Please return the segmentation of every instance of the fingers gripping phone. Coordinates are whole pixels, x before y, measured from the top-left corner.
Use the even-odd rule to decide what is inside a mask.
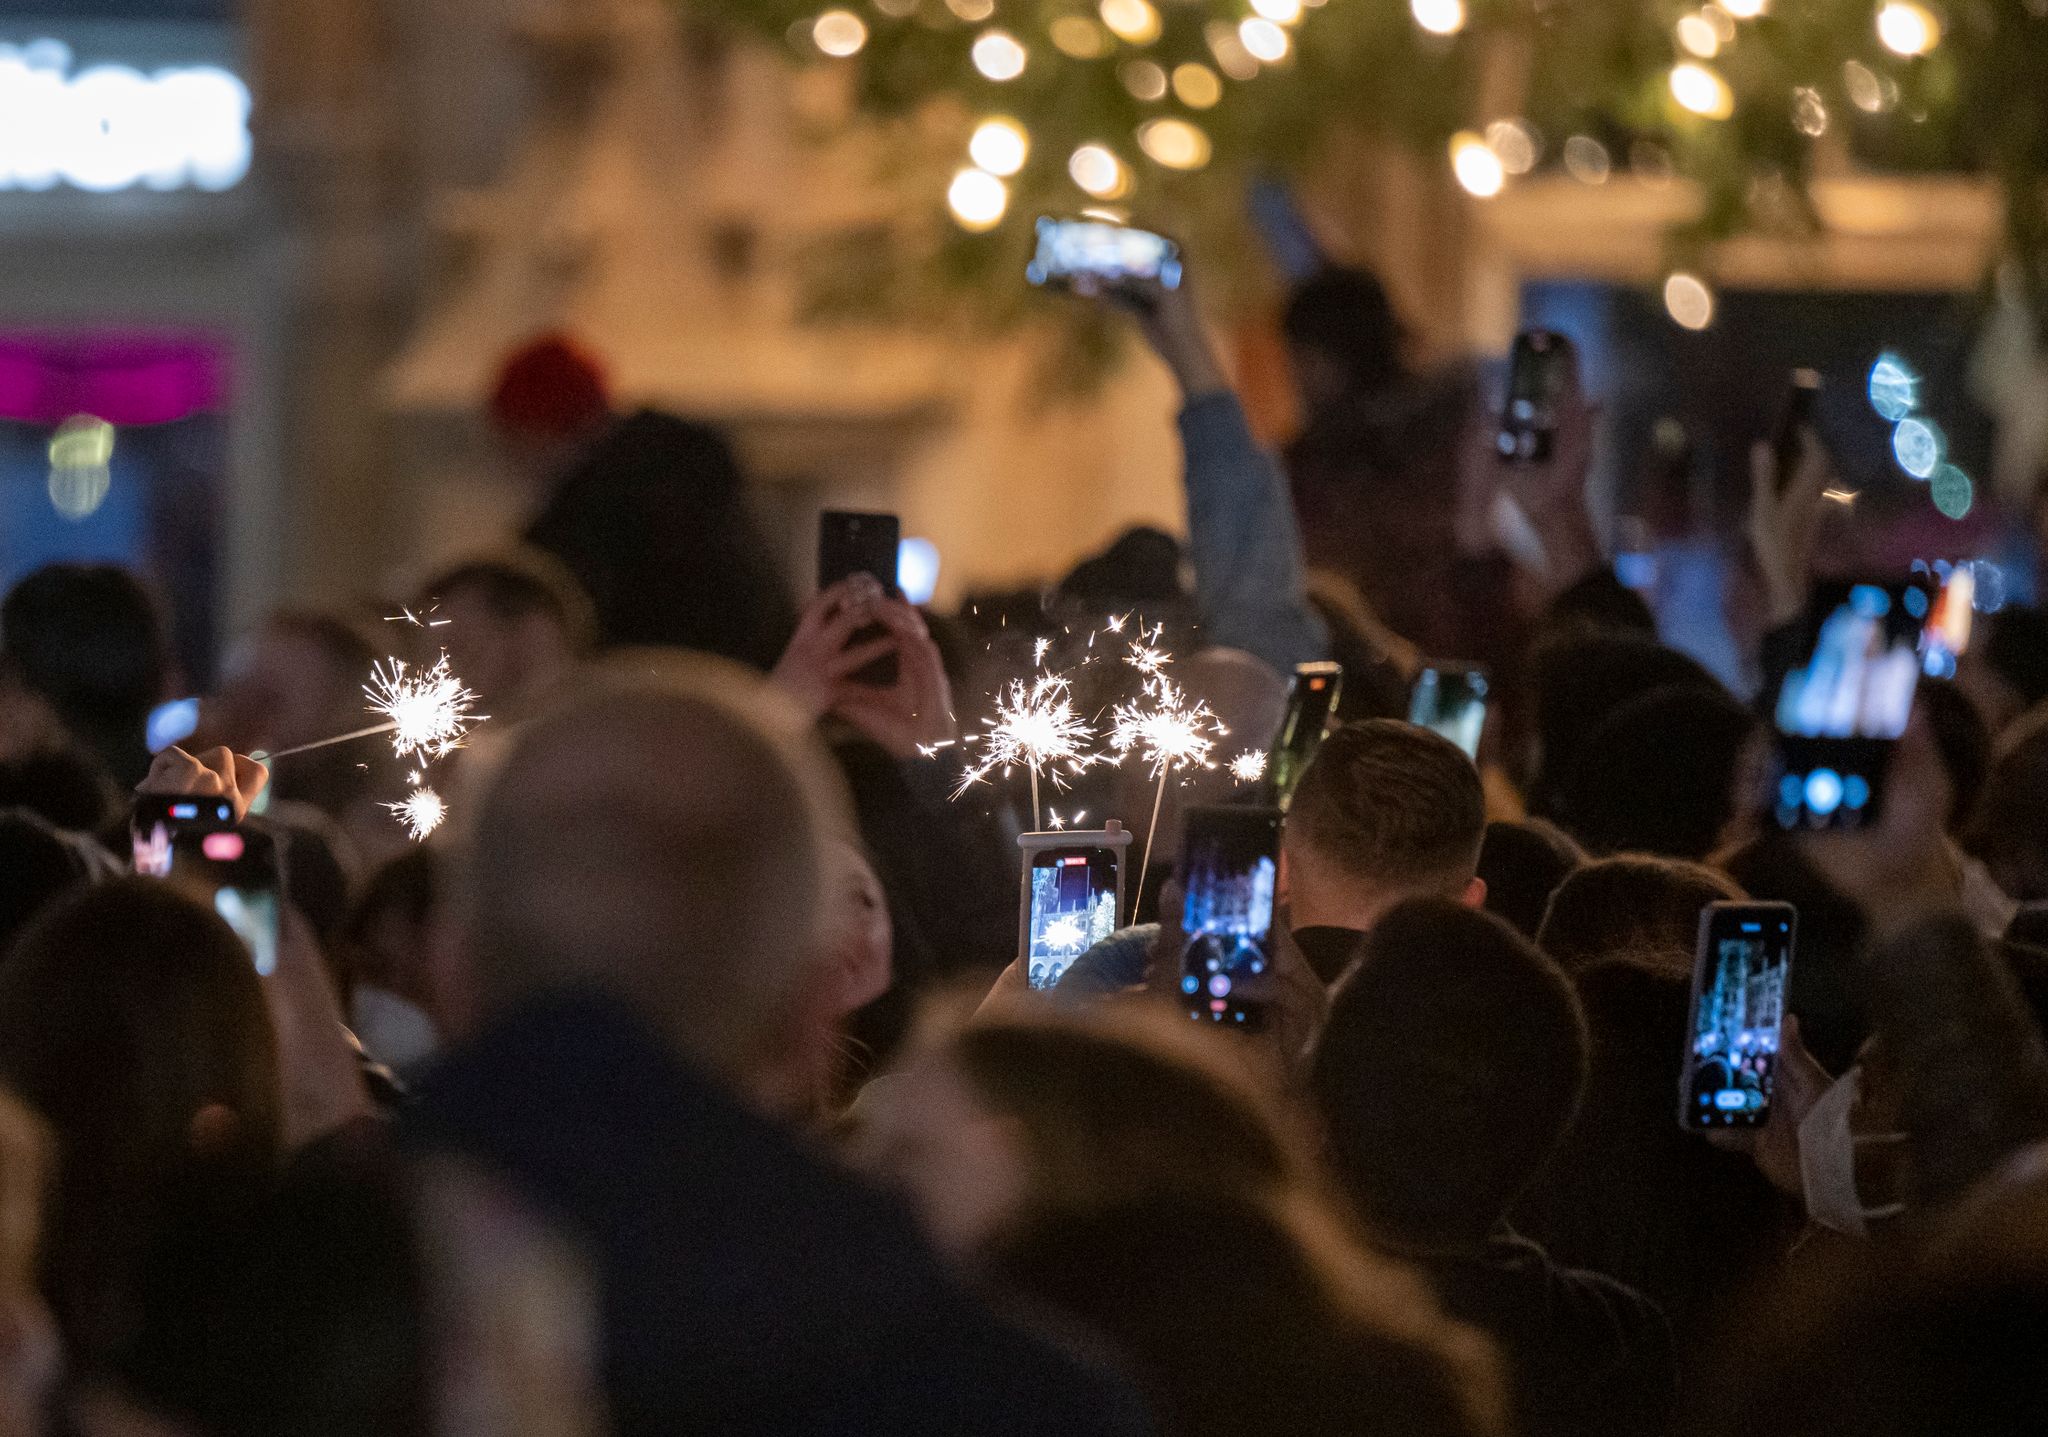
[[[1290,801],[1294,788],[1326,736],[1336,726],[1344,673],[1337,663],[1321,662],[1298,665],[1291,681],[1286,710],[1272,746],[1269,767],[1269,787],[1275,802],[1284,808]]]
[[[1113,819],[1103,829],[1024,834],[1018,840],[1025,854],[1020,912],[1020,956],[1031,989],[1053,988],[1075,959],[1118,929],[1123,901],[1124,861],[1133,836]]]
[[[1520,465],[1546,462],[1551,456],[1561,409],[1575,376],[1576,356],[1568,338],[1548,330],[1528,330],[1517,335],[1511,353],[1507,396],[1497,436],[1497,449],[1503,460]]]
[[[1489,686],[1486,670],[1477,667],[1435,663],[1419,671],[1411,696],[1409,721],[1449,739],[1476,762],[1486,722]]]
[[[1109,289],[1126,280],[1155,281],[1165,289],[1177,289],[1183,273],[1178,245],[1153,232],[1099,220],[1041,217],[1037,222],[1037,247],[1025,273],[1030,284],[1071,289],[1076,281],[1087,278]]]
[[[1189,811],[1179,871],[1183,888],[1181,990],[1190,1019],[1252,1031],[1264,1026],[1265,1006],[1243,991],[1248,983],[1272,970],[1272,933],[1276,910],[1281,812],[1278,808],[1208,807]]]
[[[147,794],[137,796],[131,819],[132,866],[135,873],[160,877],[167,876],[171,869],[173,841],[182,834],[204,834],[232,829],[235,825],[234,807],[227,799]]]
[[[1790,904],[1721,902],[1707,905],[1701,917],[1679,1106],[1680,1126],[1693,1131],[1760,1127],[1768,1120],[1790,969],[1796,936],[1796,911]]]
[[[818,559],[818,587],[823,589],[860,572],[874,577],[891,596],[901,597],[897,569],[900,544],[900,521],[894,514],[829,511],[820,515]],[[899,679],[899,660],[892,652],[874,660],[851,676],[854,682],[876,687],[892,687]],[[888,632],[882,625],[870,625],[851,636],[849,647],[867,643]]]
[[[242,940],[259,975],[268,976],[276,970],[279,941],[281,875],[275,845],[267,834],[254,829],[232,828],[217,831],[180,833],[171,840],[169,870],[164,876],[196,898],[211,905]]]

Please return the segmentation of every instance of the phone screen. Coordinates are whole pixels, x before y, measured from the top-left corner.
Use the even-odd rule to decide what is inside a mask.
[[[1191,1019],[1248,1028],[1259,1026],[1264,1010],[1238,991],[1246,980],[1269,972],[1276,899],[1281,814],[1279,809],[1199,808],[1189,812],[1179,873],[1184,889],[1182,928],[1184,939],[1181,987]]]
[[[1774,903],[1715,903],[1702,912],[1680,1107],[1680,1125],[1693,1130],[1761,1126],[1768,1119],[1789,970],[1795,940],[1796,914],[1791,905]]]
[[[1293,790],[1336,719],[1344,675],[1340,665],[1325,662],[1299,665],[1291,681],[1288,702],[1269,762],[1269,779],[1277,801],[1284,807],[1291,798]]]
[[[1496,444],[1502,457],[1514,463],[1538,463],[1550,458],[1559,410],[1573,366],[1573,353],[1568,341],[1558,334],[1542,330],[1527,330],[1517,336],[1511,352],[1507,399]]]
[[[1027,280],[1036,285],[1065,285],[1078,276],[1090,276],[1109,283],[1129,279],[1157,280],[1164,288],[1175,289],[1179,285],[1182,268],[1177,245],[1156,233],[1103,221],[1042,218],[1037,221],[1037,248],[1026,269]]]
[[[1030,988],[1039,989],[1054,987],[1076,957],[1117,930],[1119,917],[1118,850],[1094,845],[1040,849],[1031,855],[1025,967]]]
[[[276,970],[279,940],[279,871],[275,849],[267,836],[251,830],[230,829],[212,832],[180,834],[171,840],[169,869],[163,876],[212,906],[242,940],[259,975],[268,976]]]
[[[901,595],[897,580],[901,522],[895,514],[827,512],[820,515],[818,562],[818,585],[822,589],[860,572],[872,575],[891,595]],[[892,687],[899,679],[899,662],[896,654],[888,653],[870,663],[851,676],[853,681],[873,687]],[[848,647],[858,646],[886,634],[887,630],[879,624],[863,628],[850,637]]]
[[[1799,463],[1803,433],[1814,425],[1822,378],[1818,370],[1800,367],[1792,372],[1791,384],[1773,429],[1771,439],[1774,464],[1774,481],[1780,493],[1789,487]]]
[[[1487,713],[1488,677],[1483,669],[1454,666],[1429,666],[1420,670],[1412,692],[1409,722],[1431,730],[1454,743],[1476,762]]]
[[[170,873],[173,839],[184,833],[205,834],[235,827],[234,807],[225,799],[182,796],[141,795],[136,798],[131,823],[132,866],[135,873],[162,878]]]
[[[1773,710],[1781,762],[1775,798],[1775,814],[1781,829],[1856,829],[1872,823],[1881,811],[1883,782],[1894,745],[1907,726],[1923,665],[1934,601],[1925,585],[1857,583],[1820,586],[1808,610],[1806,658],[1789,669],[1778,684]]]

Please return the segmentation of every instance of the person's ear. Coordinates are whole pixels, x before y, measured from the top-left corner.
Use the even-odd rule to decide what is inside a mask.
[[[1462,905],[1475,910],[1483,908],[1488,891],[1487,884],[1483,878],[1475,876],[1468,883],[1459,896],[1459,901]]]
[[[234,1141],[240,1132],[241,1120],[233,1109],[222,1103],[210,1103],[203,1106],[193,1115],[188,1128],[188,1141],[193,1154],[200,1157],[212,1157],[224,1152]]]

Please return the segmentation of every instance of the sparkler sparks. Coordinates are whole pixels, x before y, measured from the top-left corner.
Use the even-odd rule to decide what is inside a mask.
[[[965,741],[984,745],[980,761],[966,771],[955,792],[956,797],[994,771],[1025,767],[1036,777],[1047,772],[1058,785],[1062,764],[1068,773],[1078,773],[1096,760],[1086,747],[1093,736],[1088,724],[1074,712],[1070,682],[1062,675],[1045,672],[1028,684],[1015,679],[998,698],[995,717],[986,721],[987,733]]]
[[[1071,916],[1062,916],[1047,924],[1041,936],[1041,941],[1046,948],[1056,951],[1077,952],[1086,944],[1086,934],[1078,918]]]
[[[445,802],[430,788],[421,787],[416,789],[402,801],[383,805],[404,823],[411,838],[416,842],[423,840],[440,826],[446,816]]]
[[[1035,641],[1034,650],[1034,666],[1042,666],[1047,654],[1052,646],[1053,640],[1049,637],[1041,636]]]
[[[1190,704],[1183,690],[1162,675],[1148,679],[1143,698],[1114,708],[1108,744],[1120,760],[1137,751],[1151,767],[1153,776],[1161,778],[1173,771],[1193,767],[1212,768],[1211,756],[1218,740],[1228,732],[1204,700]]]
[[[1078,827],[1086,820],[1086,811],[1077,811],[1070,820],[1062,817],[1056,810],[1048,810],[1048,828],[1053,831],[1062,831],[1071,826]]]
[[[1241,753],[1230,761],[1229,770],[1234,780],[1240,784],[1254,783],[1263,779],[1267,771],[1268,755],[1263,749],[1252,749]]]
[[[444,651],[430,668],[410,674],[404,660],[393,658],[374,668],[371,681],[365,688],[370,710],[391,721],[393,748],[399,758],[415,754],[438,759],[459,746],[471,723],[483,718],[470,710],[475,698],[450,671],[448,656]]]
[[[423,612],[424,616],[402,606],[399,614],[385,617],[385,622],[404,623],[421,628],[435,628],[449,625],[453,621],[443,618],[439,619],[431,617],[438,611],[438,604],[428,606]]]

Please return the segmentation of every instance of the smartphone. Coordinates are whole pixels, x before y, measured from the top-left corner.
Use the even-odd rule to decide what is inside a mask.
[[[1792,371],[1791,384],[1771,433],[1771,442],[1774,459],[1774,481],[1780,494],[1790,486],[1799,464],[1803,434],[1812,429],[1822,381],[1819,371],[1809,368],[1797,368]]]
[[[135,873],[159,877],[167,876],[171,868],[173,839],[184,833],[203,834],[233,829],[236,821],[233,806],[226,799],[155,795],[137,795],[131,820],[132,867]]]
[[[1272,747],[1268,768],[1268,788],[1277,804],[1286,807],[1301,776],[1326,736],[1336,726],[1343,681],[1343,668],[1332,661],[1298,665],[1291,680],[1286,708]]]
[[[1022,834],[1019,841],[1025,852],[1024,885],[1021,906],[1020,954],[1031,989],[1053,988],[1076,958],[1117,930],[1122,920],[1124,858],[1133,836],[1113,819],[1101,830]]]
[[[1778,750],[1774,811],[1780,829],[1851,830],[1869,826],[1882,812],[1884,782],[1891,755],[1908,722],[1925,658],[1935,597],[1925,582],[1907,583],[1830,583],[1816,586],[1804,622],[1804,660],[1788,669],[1776,685],[1772,710]]]
[[[1281,812],[1278,808],[1204,807],[1188,812],[1179,874],[1183,887],[1181,989],[1190,1019],[1249,1030],[1264,1026],[1264,1006],[1242,990],[1248,981],[1269,973],[1279,867]]]
[[[212,906],[242,940],[259,975],[268,976],[275,972],[279,945],[281,874],[275,845],[267,834],[254,829],[232,828],[202,833],[187,831],[172,838],[168,880]]]
[[[1476,763],[1487,716],[1489,683],[1486,671],[1480,667],[1440,663],[1426,666],[1419,672],[1412,689],[1409,722],[1428,729],[1458,745]]]
[[[1796,936],[1796,909],[1785,903],[1716,902],[1701,912],[1687,1045],[1682,1071],[1679,1116],[1680,1126],[1692,1131],[1760,1127],[1768,1120],[1789,972]]]
[[[1527,330],[1517,335],[1511,351],[1507,396],[1496,441],[1501,458],[1513,463],[1530,464],[1547,461],[1552,453],[1559,412],[1575,372],[1576,357],[1569,339],[1548,330]]]
[[[1033,285],[1068,288],[1075,279],[1086,277],[1110,286],[1128,279],[1155,280],[1165,289],[1177,289],[1183,272],[1179,246],[1159,234],[1106,221],[1041,217],[1036,224],[1037,243],[1035,252],[1026,269],[1026,277]]]
[[[818,551],[818,587],[822,589],[860,572],[873,576],[890,595],[900,597],[898,582],[898,558],[900,546],[900,520],[893,514],[828,511],[820,515]],[[875,660],[852,675],[852,681],[876,687],[892,687],[899,678],[899,662],[893,652]],[[887,632],[881,625],[870,625],[851,636],[849,646],[867,643]]]

